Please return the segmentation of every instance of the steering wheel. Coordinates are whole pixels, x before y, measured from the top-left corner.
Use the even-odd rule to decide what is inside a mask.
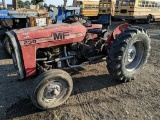
[[[87,27],[91,27],[91,22],[87,20],[81,15],[73,15],[69,16],[61,22],[68,23],[73,23],[78,21],[83,25]]]

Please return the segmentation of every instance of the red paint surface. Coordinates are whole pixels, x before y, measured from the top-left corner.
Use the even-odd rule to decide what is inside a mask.
[[[49,26],[41,27],[36,27],[26,28],[18,30],[14,30],[18,38],[20,45],[21,45],[22,55],[23,58],[26,75],[27,78],[36,74],[36,52],[38,48],[46,48],[48,47],[61,45],[68,44],[70,43],[83,41],[84,38],[86,34],[86,28],[80,23],[67,24],[63,23],[64,24],[47,25]],[[69,36],[65,37],[65,39],[61,40],[54,40],[53,33],[64,32],[62,31],[67,31],[69,32]],[[25,45],[24,42],[27,41],[31,41],[36,40],[37,42],[38,43],[29,44]]]
[[[64,24],[66,23],[61,24],[47,25],[49,26],[41,27],[37,26],[37,27],[26,28],[17,30],[13,30],[16,34],[20,44],[21,45],[22,55],[23,58],[26,75],[27,78],[36,74],[36,53],[37,49],[41,48],[45,48],[53,46],[63,45],[72,43],[77,42],[83,41],[87,31],[87,29],[97,28],[101,28],[101,25],[93,25],[93,26],[86,29],[81,23],[77,22],[76,23],[70,24]],[[119,26],[118,26],[106,41],[107,44],[110,45],[110,42],[115,39],[116,35],[121,33],[121,30],[123,30],[130,26],[129,24],[124,24]],[[66,39],[58,40],[54,40],[53,33],[58,33],[61,32],[69,32],[69,35],[64,38]],[[32,43],[33,40],[36,40],[36,43]],[[27,41],[27,44],[24,43]]]
[[[89,29],[98,28],[102,28],[102,25],[100,24],[92,24],[92,26],[91,27],[87,27],[88,31]]]
[[[110,37],[106,40],[106,44],[108,44],[110,46],[111,41],[116,39],[116,35],[120,34],[122,31],[131,26],[130,24],[122,24],[116,28],[110,35]]]

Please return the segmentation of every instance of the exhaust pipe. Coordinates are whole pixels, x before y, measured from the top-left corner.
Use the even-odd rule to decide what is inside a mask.
[[[2,0],[3,8],[6,9],[7,9],[7,7],[6,0]]]

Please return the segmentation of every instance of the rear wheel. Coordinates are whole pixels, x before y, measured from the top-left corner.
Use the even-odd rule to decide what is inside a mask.
[[[149,24],[151,22],[152,16],[150,15],[148,15],[146,20],[145,23]]]
[[[52,70],[50,70],[46,72],[45,72],[38,77],[37,78],[35,81],[33,91],[31,97],[31,99],[34,105],[39,108],[44,110],[56,107],[60,105],[66,101],[70,95],[73,88],[73,84],[72,79],[68,73],[62,70],[56,69]]]
[[[113,77],[115,79],[126,82],[132,80],[140,71],[147,61],[149,55],[150,47],[150,39],[147,33],[144,29],[137,27],[136,27],[132,26],[134,27],[129,27],[116,37],[116,40],[113,41],[108,51],[108,60],[107,67],[109,72]]]

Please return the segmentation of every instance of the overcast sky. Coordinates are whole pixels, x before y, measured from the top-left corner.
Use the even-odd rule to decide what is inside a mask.
[[[45,3],[49,4],[47,5],[52,4],[58,6],[59,5],[63,5],[64,1],[62,0],[45,0]],[[73,1],[74,0],[68,0],[67,5],[69,5],[67,6],[72,5]],[[7,4],[11,4],[12,2],[12,0],[6,0]],[[25,1],[27,0],[23,0],[21,1]],[[0,0],[1,3],[2,0]],[[28,0],[30,1],[32,0]]]

